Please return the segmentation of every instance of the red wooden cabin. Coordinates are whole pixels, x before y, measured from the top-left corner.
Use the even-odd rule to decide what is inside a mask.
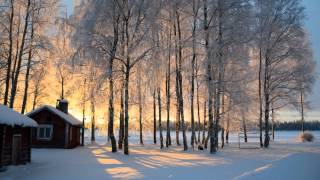
[[[82,126],[82,122],[75,118],[75,117],[68,113],[68,102],[65,100],[58,100],[56,108],[48,105],[43,106],[28,113],[26,115],[35,120],[39,125],[38,127],[33,129],[32,134],[32,147],[39,148],[64,148],[68,149],[77,147],[80,143],[80,130]]]
[[[11,165],[24,164],[31,161],[31,131],[32,127],[37,127],[37,123],[32,119],[17,112],[11,109],[6,106],[0,104],[0,169],[3,169],[4,166]]]

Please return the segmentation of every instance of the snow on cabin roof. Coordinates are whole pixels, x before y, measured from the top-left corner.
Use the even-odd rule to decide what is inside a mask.
[[[75,126],[82,125],[82,122],[70,114],[67,114],[53,107],[48,105],[43,105],[45,106],[42,106],[26,114],[26,115],[30,117],[31,116],[43,110],[47,110],[55,114],[61,118],[68,123],[70,123],[70,124]]]
[[[4,105],[0,104],[0,124],[4,124],[7,125],[12,126],[16,125],[24,127],[37,127],[38,125],[34,120],[11,109]]]

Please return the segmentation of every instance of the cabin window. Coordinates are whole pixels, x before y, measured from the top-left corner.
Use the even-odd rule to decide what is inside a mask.
[[[52,136],[53,126],[51,125],[46,125],[42,124],[44,125],[39,125],[37,129],[37,139],[42,140],[51,140]]]

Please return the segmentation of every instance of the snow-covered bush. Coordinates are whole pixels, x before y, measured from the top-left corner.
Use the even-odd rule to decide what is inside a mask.
[[[314,135],[310,132],[304,132],[299,135],[299,139],[303,142],[312,142],[314,139]]]

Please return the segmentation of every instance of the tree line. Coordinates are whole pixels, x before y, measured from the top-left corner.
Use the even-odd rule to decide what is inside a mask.
[[[283,122],[279,122],[275,124],[275,130],[302,130],[301,121],[287,121]],[[320,122],[318,121],[308,121],[304,123],[304,130],[310,130],[314,131],[316,130],[320,130]]]

